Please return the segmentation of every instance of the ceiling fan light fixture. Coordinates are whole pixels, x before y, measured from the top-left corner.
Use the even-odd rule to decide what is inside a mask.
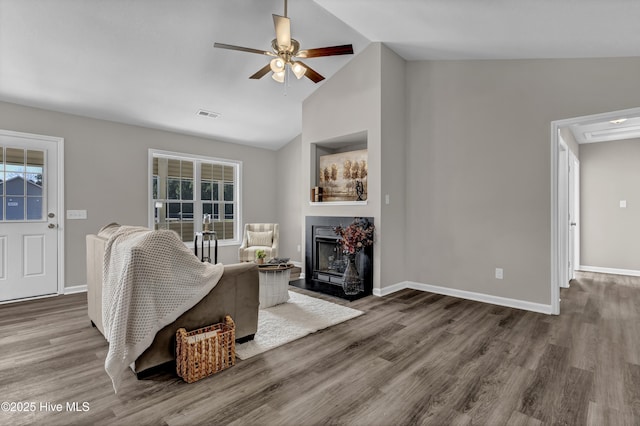
[[[285,72],[283,71],[279,71],[281,72],[275,72],[272,74],[272,78],[276,81],[280,83],[284,83],[285,77]]]
[[[291,68],[293,72],[297,79],[301,79],[305,74],[307,70],[307,68],[297,62],[294,62],[291,66]]]
[[[279,57],[272,59],[270,63],[271,70],[275,73],[279,73],[283,72],[285,68],[285,64],[284,60]]]
[[[296,62],[297,58],[313,58],[352,54],[355,53],[351,44],[300,50],[300,42],[291,37],[291,21],[287,14],[287,0],[284,0],[284,16],[273,14],[274,28],[277,37],[271,41],[271,51],[250,48],[222,43],[214,43],[214,48],[232,50],[268,56],[271,60],[248,78],[254,80],[261,79],[272,70],[272,77],[275,81],[283,83],[291,78],[286,74],[291,70],[298,80],[305,77],[317,84],[326,78],[303,62]]]

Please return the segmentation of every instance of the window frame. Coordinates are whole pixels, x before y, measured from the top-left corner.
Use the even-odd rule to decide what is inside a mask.
[[[175,160],[190,161],[194,162],[193,180],[194,178],[194,195],[193,199],[194,209],[194,232],[202,232],[202,220],[195,220],[199,217],[202,218],[203,214],[203,206],[204,202],[212,202],[207,200],[203,201],[201,197],[201,163],[212,163],[233,168],[234,178],[234,198],[233,202],[235,215],[234,232],[235,239],[222,239],[218,240],[219,246],[225,246],[240,245],[242,238],[242,166],[242,161],[219,158],[193,154],[183,153],[154,149],[149,149],[148,154],[148,170],[147,174],[148,190],[148,228],[155,229],[155,204],[153,196],[153,163],[154,157],[162,157]],[[193,248],[193,241],[188,242],[184,241],[184,245]],[[221,200],[220,205],[224,206],[227,202]],[[222,216],[220,220],[224,220],[224,213],[220,212]],[[224,181],[221,186],[224,187]]]

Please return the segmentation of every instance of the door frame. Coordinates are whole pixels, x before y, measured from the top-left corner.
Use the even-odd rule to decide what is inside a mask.
[[[575,271],[579,268],[580,262],[580,172],[580,163],[578,157],[571,151],[569,151],[569,229],[569,259],[570,263],[569,274],[569,280],[575,279]]]
[[[64,198],[64,138],[51,136],[12,131],[0,129],[0,136],[6,136],[25,139],[52,142],[56,143],[57,155],[57,179],[56,183],[57,187],[57,206],[55,214],[58,219],[57,221],[58,225],[56,229],[57,233],[57,295],[64,294],[65,290],[65,283],[64,279],[65,275],[64,267],[65,263],[65,246],[64,237],[65,233]],[[51,295],[39,296],[29,298],[19,299],[18,301],[22,301],[47,297],[51,297]],[[8,301],[2,303],[14,303],[15,301]]]
[[[557,199],[558,235],[558,260],[561,271],[558,282],[560,288],[569,288],[569,271],[568,266],[570,261],[569,256],[570,251],[569,246],[570,235],[569,222],[569,165],[570,151],[568,145],[564,140],[560,134],[558,134],[558,195]]]
[[[551,122],[551,231],[551,271],[550,275],[551,295],[551,314],[560,314],[560,284],[564,269],[559,260],[560,250],[559,222],[561,219],[559,216],[559,161],[560,143],[559,132],[561,128],[569,127],[573,125],[595,123],[602,121],[613,120],[625,115],[640,115],[640,107],[628,109],[558,120]]]

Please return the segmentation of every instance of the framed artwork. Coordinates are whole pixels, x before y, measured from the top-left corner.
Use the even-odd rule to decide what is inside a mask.
[[[319,156],[318,185],[323,188],[323,201],[362,201],[367,199],[368,154],[368,149],[359,150]]]

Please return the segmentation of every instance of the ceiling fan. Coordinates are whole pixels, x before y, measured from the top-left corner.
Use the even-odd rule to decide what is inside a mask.
[[[214,42],[214,48],[234,50],[265,55],[272,57],[271,62],[249,77],[251,79],[260,79],[271,71],[273,72],[272,77],[277,82],[284,83],[287,67],[289,67],[295,76],[299,79],[305,76],[315,83],[321,82],[325,78],[298,58],[310,58],[340,55],[353,54],[353,48],[351,44],[319,48],[300,50],[300,43],[291,37],[290,20],[287,16],[287,0],[284,0],[284,16],[273,14],[276,37],[271,43],[272,51],[268,51]]]

